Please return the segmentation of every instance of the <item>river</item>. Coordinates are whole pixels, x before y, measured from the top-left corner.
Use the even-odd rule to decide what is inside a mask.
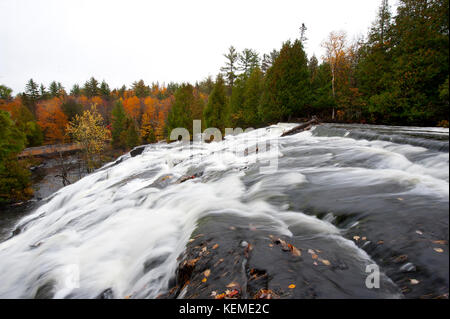
[[[299,134],[278,138],[295,124],[280,124],[229,137],[220,142],[184,144],[180,142],[148,145],[142,153],[132,157],[128,154],[40,201],[38,207],[14,223],[4,223],[0,233],[15,234],[0,243],[0,298],[150,298],[163,297],[210,298],[223,292],[231,282],[241,298],[252,298],[262,289],[273,291],[274,296],[282,298],[425,298],[448,297],[449,277],[448,235],[449,209],[449,130],[441,128],[397,127],[388,126],[323,124]],[[370,267],[379,268],[379,287],[369,288],[366,283]],[[180,263],[191,260],[199,261],[182,283]]]

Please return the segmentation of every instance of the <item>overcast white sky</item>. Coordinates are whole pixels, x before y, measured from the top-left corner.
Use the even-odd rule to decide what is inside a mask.
[[[302,22],[306,24],[308,41],[305,47],[309,56],[315,53],[319,58],[323,53],[320,44],[332,30],[347,30],[350,39],[359,34],[365,34],[374,19],[381,0],[258,0],[254,1],[172,0],[157,1],[125,0],[0,0],[0,83],[13,88],[14,94],[23,91],[26,81],[30,78],[47,86],[53,80],[60,81],[69,90],[74,83],[82,84],[91,76],[107,81],[112,88],[124,84],[128,86],[135,80],[143,79],[147,83],[155,82],[184,81],[194,82],[210,75],[215,76],[224,62],[223,54],[231,44],[238,49],[253,48],[262,54],[281,47],[283,41],[299,37],[299,28]],[[392,7],[395,0],[391,0]]]

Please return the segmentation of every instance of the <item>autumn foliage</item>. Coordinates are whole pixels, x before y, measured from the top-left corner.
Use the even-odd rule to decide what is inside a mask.
[[[61,107],[62,103],[61,99],[56,97],[49,100],[40,102],[37,108],[37,117],[38,123],[44,132],[45,136],[45,142],[49,144],[63,143],[68,140],[66,133],[66,127],[68,123],[68,118],[63,112]]]

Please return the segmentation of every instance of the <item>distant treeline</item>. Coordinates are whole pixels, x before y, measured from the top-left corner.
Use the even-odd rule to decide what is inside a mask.
[[[192,119],[201,119],[204,127],[215,127],[222,130],[226,127],[259,127],[280,121],[290,121],[308,118],[315,115],[326,121],[425,126],[448,126],[449,110],[448,90],[449,82],[449,0],[400,0],[396,15],[392,14],[387,0],[382,0],[377,16],[366,37],[350,41],[344,32],[332,31],[322,45],[325,52],[323,57],[307,57],[304,47],[308,40],[307,26],[301,25],[298,39],[285,41],[280,49],[261,55],[253,49],[236,50],[232,45],[224,56],[226,61],[216,78],[209,77],[195,84],[177,83],[147,85],[143,80],[134,82],[130,87],[111,89],[105,81],[99,82],[94,77],[81,86],[76,84],[68,91],[57,81],[51,82],[48,88],[32,79],[26,84],[25,91],[13,97],[11,88],[0,85],[0,202],[13,189],[18,193],[27,182],[14,184],[18,167],[10,168],[16,154],[25,147],[77,140],[68,128],[95,104],[95,112],[102,117],[95,117],[96,126],[100,120],[114,148],[128,149],[139,144],[165,139],[173,128],[182,126],[192,131]],[[103,139],[107,135],[97,128],[94,132],[102,132]]]

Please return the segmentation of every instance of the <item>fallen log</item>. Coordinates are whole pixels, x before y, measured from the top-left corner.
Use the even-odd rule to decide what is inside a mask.
[[[281,137],[293,135],[310,129],[314,125],[320,124],[320,122],[318,118],[314,116],[313,116],[311,120],[307,122],[301,124],[285,132],[281,135]]]

